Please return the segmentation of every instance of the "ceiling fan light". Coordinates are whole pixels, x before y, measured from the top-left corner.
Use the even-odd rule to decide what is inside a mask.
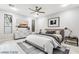
[[[39,17],[39,14],[33,14],[33,17]]]

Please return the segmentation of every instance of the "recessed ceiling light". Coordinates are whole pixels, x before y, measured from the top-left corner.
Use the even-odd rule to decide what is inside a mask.
[[[12,4],[9,4],[10,7],[16,7]]]
[[[14,7],[16,6],[12,4],[9,4],[10,8],[15,11],[19,10],[18,9]]]
[[[64,4],[60,6],[65,7],[69,5],[70,4]]]
[[[17,11],[18,11],[18,9],[14,7],[10,7],[12,10]]]

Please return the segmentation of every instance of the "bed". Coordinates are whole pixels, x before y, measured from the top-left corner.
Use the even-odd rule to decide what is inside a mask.
[[[52,54],[53,53],[53,49],[56,48],[60,47],[61,45],[61,43],[64,39],[64,29],[46,29],[45,28],[46,32],[45,34],[32,34],[28,36],[27,35],[26,42],[29,43],[39,49],[49,54]]]
[[[53,53],[53,48],[57,48],[61,46],[61,44],[59,40],[60,39],[61,39],[61,37],[59,38],[56,34],[54,35],[42,34],[32,34],[28,36],[27,37],[25,41],[25,42],[30,44],[43,51],[46,53],[51,54]]]

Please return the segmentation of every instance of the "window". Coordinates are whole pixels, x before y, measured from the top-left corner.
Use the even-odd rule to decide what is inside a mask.
[[[12,33],[12,15],[4,14],[4,33]]]

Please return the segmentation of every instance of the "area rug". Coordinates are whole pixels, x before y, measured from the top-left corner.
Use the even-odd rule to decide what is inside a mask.
[[[38,49],[31,45],[27,43],[23,42],[19,42],[17,43],[23,51],[27,54],[45,54],[45,52],[44,52],[39,49]],[[54,50],[53,54],[68,54],[69,53],[69,49],[67,49],[63,47],[62,48],[54,49],[53,52]]]
[[[20,43],[17,43],[23,51],[27,54],[45,54],[45,53],[34,47],[27,43],[23,42],[18,42]]]

